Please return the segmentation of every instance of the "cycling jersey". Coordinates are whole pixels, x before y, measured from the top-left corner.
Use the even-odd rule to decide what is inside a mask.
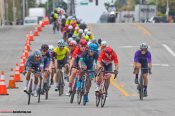
[[[113,51],[110,58],[106,56],[104,51],[102,51],[99,56],[98,61],[98,62],[102,62],[106,64],[106,65],[110,65],[108,64],[112,63],[113,60],[114,62],[114,64],[117,65],[118,63],[118,59],[117,54]]]
[[[35,61],[35,57],[34,54],[31,54],[28,58],[25,65],[27,69],[33,68],[35,71],[38,71],[39,66],[40,68],[41,63],[43,63],[43,61],[41,58],[39,61]]]
[[[53,16],[54,21],[56,21],[58,18],[58,14],[56,13],[54,13]]]
[[[136,63],[141,63],[141,66],[144,68],[148,68],[148,63],[151,63],[152,61],[151,57],[151,53],[148,51],[144,54],[141,53],[141,50],[139,50],[135,52],[134,61]]]
[[[59,60],[63,60],[69,52],[69,48],[65,47],[63,48],[65,49],[61,49],[57,47],[53,49],[55,50],[54,51],[56,54],[56,59]]]
[[[89,56],[88,50],[84,51],[86,52],[83,52],[82,56],[81,56],[79,61],[85,63],[86,67],[87,65],[87,70],[92,70],[94,64],[94,60],[96,62],[98,58],[98,53],[95,52],[93,56]]]
[[[47,55],[42,56],[42,60],[44,63],[44,68],[43,66],[44,69],[49,67],[51,59],[52,59],[51,56],[51,52],[49,51],[45,54]]]

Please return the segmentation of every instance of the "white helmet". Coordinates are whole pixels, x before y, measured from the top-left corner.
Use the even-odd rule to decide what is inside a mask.
[[[72,30],[73,28],[72,24],[71,26],[70,24],[68,27],[69,30]]]
[[[82,34],[83,32],[83,30],[81,28],[79,31],[79,34]]]
[[[58,47],[64,47],[65,46],[64,41],[63,39],[62,39],[58,41]]]
[[[91,32],[89,31],[88,30],[87,35],[91,35]]]
[[[49,45],[49,50],[53,51],[54,50],[54,46],[53,45]]]
[[[71,37],[69,38],[68,39],[68,43],[74,39]]]
[[[88,31],[87,27],[84,31],[84,32],[86,35]]]
[[[141,45],[140,43],[140,49],[148,49],[148,45],[146,43],[142,43]]]
[[[107,46],[107,42],[106,41],[102,41],[101,44],[103,46]]]

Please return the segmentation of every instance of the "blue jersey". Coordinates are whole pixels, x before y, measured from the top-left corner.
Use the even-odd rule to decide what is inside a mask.
[[[35,61],[34,56],[35,58],[34,54],[31,54],[28,58],[26,62],[26,65],[24,65],[28,68],[31,68],[38,69],[40,66],[42,62],[42,59],[38,60],[40,61]]]
[[[98,57],[98,53],[94,52],[96,53],[92,56],[89,56],[88,51],[87,49],[85,52],[83,52],[82,56],[80,58],[80,63],[81,61],[84,62],[86,65],[88,70],[92,70],[94,63],[95,62],[97,62]]]
[[[50,63],[51,59],[52,60],[50,51],[48,49],[48,53],[47,51],[46,55],[42,56],[42,58],[41,58],[44,64],[44,68],[43,66],[44,69],[48,67]]]

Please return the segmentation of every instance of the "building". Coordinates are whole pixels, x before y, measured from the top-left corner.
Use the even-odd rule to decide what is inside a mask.
[[[5,11],[4,8],[5,10],[4,5],[4,0],[0,0],[0,25],[1,27],[4,23],[5,19]]]
[[[135,8],[135,21],[138,22],[144,22],[148,20],[152,17],[157,15],[157,12],[156,5],[136,5]]]

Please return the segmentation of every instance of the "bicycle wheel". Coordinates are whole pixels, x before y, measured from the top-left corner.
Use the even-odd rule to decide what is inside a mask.
[[[31,78],[30,83],[28,93],[28,106],[30,103],[32,90],[32,86],[33,80]]]
[[[77,103],[80,104],[82,99],[82,94],[81,90],[77,90]]]
[[[84,81],[83,90],[83,94],[86,95],[86,91],[87,93],[86,88],[89,84],[87,83],[89,82],[87,78],[85,82]],[[87,99],[83,99],[83,105],[85,106],[87,102]]]
[[[40,76],[40,81],[38,91],[38,103],[40,103],[41,91],[41,86],[42,80]]]
[[[59,75],[60,73],[59,82],[59,95],[60,97],[63,93],[64,89],[64,87],[63,74],[62,71],[60,71]]]
[[[101,107],[104,107],[106,101],[107,91],[107,82],[108,81],[104,80],[104,85],[102,85],[102,88],[101,93],[102,91],[101,98]]]
[[[101,99],[100,94],[100,92],[95,92],[96,100],[96,107],[98,107],[100,102],[100,97]]]
[[[48,83],[47,82],[44,88],[45,90],[45,98],[47,101],[48,97],[48,89],[49,91],[48,87]]]
[[[81,87],[77,92],[77,100],[78,104],[80,104],[84,93],[85,92],[84,88],[85,89],[84,85],[86,84],[83,82],[81,82]]]
[[[76,88],[77,78],[73,87],[73,89],[70,95],[70,103],[73,103],[75,94],[76,92]]]
[[[144,93],[143,87],[144,89],[143,84],[143,76],[142,74],[140,78],[139,89],[139,96],[140,100],[143,100],[143,96],[145,95],[143,95]]]

